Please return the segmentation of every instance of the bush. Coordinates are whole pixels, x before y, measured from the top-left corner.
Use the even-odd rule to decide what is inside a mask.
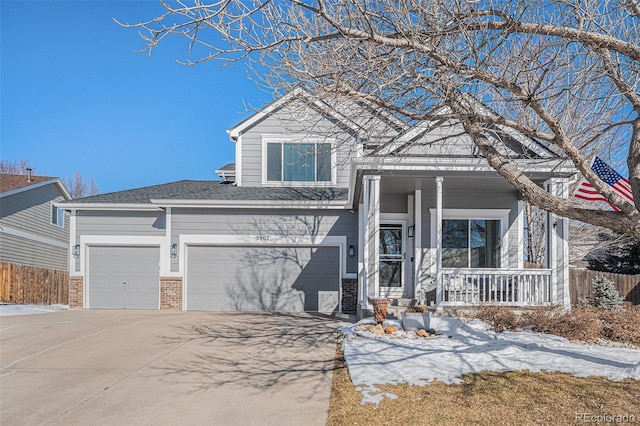
[[[618,291],[613,282],[603,277],[599,277],[592,280],[594,297],[593,295],[592,305],[597,308],[602,308],[608,310],[618,310],[623,302],[624,298],[620,296]]]
[[[481,306],[476,312],[476,317],[481,320],[491,325],[496,332],[501,332],[505,330],[516,331],[519,325],[518,317],[513,310],[507,308],[495,306]]]
[[[525,329],[537,332],[557,335],[572,341],[590,341],[607,340],[636,346],[640,346],[640,306],[624,310],[612,310],[590,307],[580,307],[567,311],[557,308],[536,308],[522,312],[518,315],[512,308],[491,306],[480,307],[474,314],[475,317],[489,323],[496,332],[507,330],[515,331]]]

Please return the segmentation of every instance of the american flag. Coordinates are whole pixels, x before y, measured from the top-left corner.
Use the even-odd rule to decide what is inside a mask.
[[[603,181],[612,187],[615,192],[633,204],[633,197],[629,180],[624,178],[603,161],[596,157],[591,166],[596,175]],[[603,201],[608,203],[616,211],[620,210],[608,202],[608,200],[594,189],[592,185],[587,180],[583,180],[577,188],[574,194],[575,198],[591,201]]]

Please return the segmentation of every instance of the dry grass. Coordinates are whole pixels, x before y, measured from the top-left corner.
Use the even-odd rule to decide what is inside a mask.
[[[484,424],[518,425],[527,424],[576,424],[576,413],[581,413],[634,416],[636,422],[640,422],[640,381],[628,380],[617,382],[595,377],[577,378],[567,374],[518,372],[496,373],[490,372],[464,376],[462,384],[448,385],[438,382],[424,386],[394,385],[377,386],[381,391],[392,393],[398,396],[396,400],[384,399],[377,408],[372,404],[360,405],[362,396],[351,382],[338,344],[327,425],[429,425],[434,424],[449,425]]]
[[[537,332],[559,335],[573,341],[589,341],[608,340],[636,346],[640,346],[640,308],[636,307],[620,311],[612,311],[587,307],[575,308],[569,311],[551,308],[536,308],[518,313],[506,307],[484,306],[477,309],[474,316],[492,325],[495,331],[500,332],[507,330],[515,331],[522,329],[530,329]]]

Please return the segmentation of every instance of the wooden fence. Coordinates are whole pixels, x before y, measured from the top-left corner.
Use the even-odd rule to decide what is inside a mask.
[[[601,272],[580,268],[570,268],[570,283],[569,283],[571,302],[573,306],[580,305],[582,300],[589,300],[593,295],[593,291],[592,280],[598,277],[604,277],[612,281],[618,289],[620,296],[624,297],[625,306],[640,305],[640,275],[629,275]]]
[[[0,262],[0,302],[8,303],[27,304],[49,305],[56,304],[68,304],[68,274],[66,271]]]

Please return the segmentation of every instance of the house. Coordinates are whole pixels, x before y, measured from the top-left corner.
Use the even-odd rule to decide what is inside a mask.
[[[69,235],[69,219],[64,210],[55,204],[71,198],[65,187],[57,177],[33,176],[31,170],[27,169],[27,175],[0,174],[0,262],[19,264],[51,269],[68,270]]]
[[[487,302],[512,305],[557,304],[569,306],[567,220],[549,213],[547,269],[525,269],[523,264],[524,228],[523,200],[483,159],[457,123],[447,120],[409,125],[366,104],[338,104],[308,100],[304,91],[296,90],[274,102],[227,131],[235,147],[235,162],[217,170],[224,181],[182,181],[84,198],[60,204],[71,213],[71,244],[78,254],[70,260],[70,304],[75,307],[141,309],[356,312],[366,316],[374,297],[419,299],[439,307]],[[488,129],[499,139],[501,149],[524,167],[529,176],[552,193],[566,197],[573,169],[538,142],[506,129]]]

